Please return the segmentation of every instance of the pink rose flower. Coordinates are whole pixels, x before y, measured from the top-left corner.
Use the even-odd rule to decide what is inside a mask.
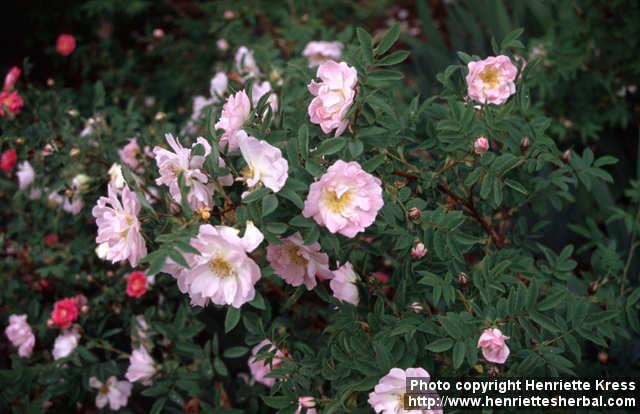
[[[468,89],[468,96],[475,101],[482,104],[491,104],[500,105],[506,102],[509,97],[514,94],[516,90],[514,82],[517,74],[517,69],[507,56],[501,55],[496,57],[492,57],[479,61],[473,61],[468,63],[468,73],[466,77],[466,81]]]
[[[76,46],[76,40],[73,35],[66,34],[62,34],[57,38],[56,48],[58,52],[63,56],[67,56],[71,54],[75,50]]]
[[[27,314],[17,315],[9,315],[9,324],[5,329],[5,334],[14,347],[18,347],[18,355],[23,358],[29,358],[32,354],[35,343],[35,337],[31,328],[27,321]]]
[[[10,69],[10,70],[5,77],[3,91],[9,91],[14,88],[15,84],[19,78],[21,73],[21,69],[15,66]]]
[[[122,162],[134,171],[138,173],[143,173],[145,168],[141,165],[141,161],[139,158],[141,155],[141,149],[137,142],[137,139],[133,136],[125,146],[118,150],[118,154]]]
[[[155,184],[168,186],[170,194],[176,203],[181,203],[182,196],[179,185],[179,174],[183,174],[185,185],[190,189],[186,199],[193,210],[203,207],[211,207],[214,184],[209,182],[208,176],[201,171],[206,158],[211,152],[211,146],[204,137],[199,137],[190,149],[183,147],[178,140],[169,133],[164,136],[174,152],[171,152],[157,145],[153,150],[160,175]],[[199,143],[204,149],[204,155],[192,155],[191,152]],[[217,181],[222,185],[230,185],[233,181],[232,177],[224,176]],[[218,164],[224,167],[224,161],[219,157]]]
[[[61,328],[66,329],[70,328],[73,323],[77,320],[78,314],[78,301],[74,298],[66,298],[55,302],[53,310],[52,309],[51,319],[53,323]]]
[[[426,247],[423,243],[419,242],[412,247],[411,252],[411,256],[415,258],[420,258],[424,257],[427,253],[428,251]]]
[[[304,408],[306,408],[305,414],[318,414],[315,408],[316,404],[314,397],[310,396],[302,396],[298,398],[298,406],[294,414],[302,414]]]
[[[147,278],[144,272],[139,271],[135,271],[130,273],[127,279],[127,283],[126,292],[127,296],[134,298],[139,298],[143,296],[147,291]]]
[[[474,152],[477,154],[482,154],[488,151],[489,147],[489,142],[486,137],[482,136],[478,138],[477,138],[474,143]]]
[[[304,284],[309,291],[316,286],[316,276],[326,279],[331,278],[332,273],[329,269],[329,259],[327,254],[321,252],[321,245],[317,242],[306,246],[300,234],[297,232],[281,240],[282,244],[278,245],[270,244],[267,248],[267,259],[277,275],[283,278],[286,282],[295,287]]]
[[[252,102],[255,108],[261,98],[267,93],[272,92],[272,87],[269,81],[264,81],[260,83],[256,82],[252,87]],[[267,99],[267,101],[271,107],[274,116],[277,111],[278,105],[278,101],[276,93],[272,93]]]
[[[229,46],[229,45],[226,39],[222,38],[220,39],[218,39],[216,43],[218,49],[222,51],[224,51],[228,50]]]
[[[347,163],[338,159],[317,182],[312,183],[302,213],[305,218],[313,217],[318,224],[325,227],[332,233],[339,233],[347,237],[353,237],[358,233],[363,231],[374,222],[378,211],[382,208],[383,204],[381,181],[363,170],[357,162],[353,161]]]
[[[54,346],[52,353],[54,360],[62,359],[70,355],[74,351],[78,344],[80,338],[80,334],[78,329],[73,329],[71,330],[66,330],[55,339]]]
[[[323,132],[328,135],[335,128],[335,137],[340,136],[347,127],[349,122],[346,116],[356,96],[357,72],[355,68],[349,66],[344,62],[338,63],[330,60],[323,63],[318,67],[317,76],[322,82],[311,81],[308,86],[309,92],[315,97],[311,102],[308,108],[308,112],[311,122],[320,125]]]
[[[0,159],[0,169],[6,173],[8,173],[12,171],[14,167],[17,162],[17,153],[15,149],[11,148],[6,150],[1,154]]]
[[[201,253],[197,254],[185,253],[184,257],[191,268],[185,269],[169,261],[163,270],[176,278],[181,292],[189,294],[192,304],[204,307],[210,301],[218,305],[229,305],[238,308],[255,297],[255,290],[254,286],[261,276],[260,268],[247,254],[255,249],[263,240],[263,235],[251,222],[247,222],[245,233],[241,239],[238,235],[239,231],[233,228],[226,226],[201,225],[197,237],[191,239],[190,244]]]
[[[28,161],[22,161],[18,166],[16,174],[19,184],[19,188],[23,189],[27,187],[34,181],[35,177],[35,173],[31,165]]]
[[[312,41],[307,44],[302,53],[308,60],[308,66],[313,67],[318,66],[328,60],[338,61],[341,57],[343,46],[342,42]]]
[[[399,414],[407,412],[404,408],[404,395],[406,392],[406,377],[424,378],[428,381],[430,377],[429,373],[422,368],[408,368],[405,370],[398,368],[392,368],[389,373],[380,379],[373,392],[370,393],[368,401],[370,405],[376,413],[387,414]],[[419,410],[411,411],[411,413],[422,414],[441,414],[443,409],[433,409],[431,410]]]
[[[242,171],[243,177],[238,179],[245,182],[249,190],[242,194],[243,198],[251,192],[263,185],[276,193],[281,190],[285,184],[288,177],[288,163],[286,159],[282,157],[281,150],[266,142],[247,135],[242,129],[234,135],[233,139],[239,146],[242,155],[248,166]]]
[[[223,107],[220,119],[215,125],[215,128],[224,130],[224,133],[220,139],[221,146],[227,144],[229,152],[230,151],[238,148],[238,144],[234,138],[235,133],[239,131],[249,119],[251,111],[251,103],[245,91],[242,90],[233,95],[229,96]]]
[[[100,197],[92,212],[98,227],[98,233],[96,239],[96,244],[108,243],[108,250],[105,258],[113,263],[128,260],[131,266],[135,267],[140,259],[147,254],[146,243],[140,231],[141,227],[137,217],[141,207],[135,193],[131,191],[127,185],[123,187],[120,200],[114,186],[108,185],[108,197]]]
[[[253,52],[244,46],[241,46],[237,51],[235,55],[235,64],[237,72],[242,76],[243,76],[242,80],[245,81],[250,78],[254,77],[256,78],[261,76],[261,72],[256,63],[253,54]]]
[[[280,350],[277,350],[271,361],[263,359],[259,360],[255,358],[261,349],[271,345],[268,350],[269,353],[277,349],[270,340],[264,339],[252,349],[252,354],[248,361],[248,365],[253,378],[258,382],[268,387],[272,387],[276,383],[276,378],[267,377],[267,375],[273,368],[277,368],[285,357],[284,353]]]
[[[105,383],[100,382],[96,377],[91,377],[89,381],[90,387],[98,389],[98,393],[95,400],[96,407],[100,409],[104,408],[108,403],[111,410],[116,411],[126,406],[133,386],[129,381],[118,381],[115,376],[111,376]]]
[[[507,359],[510,353],[509,349],[505,342],[509,337],[503,335],[499,329],[495,328],[490,328],[484,330],[477,343],[477,347],[482,349],[483,356],[487,361],[499,364],[503,364]]]
[[[350,262],[346,262],[346,263],[333,272],[333,277],[330,282],[330,286],[333,292],[333,296],[342,301],[350,303],[357,307],[359,300],[359,294],[356,283],[358,277],[353,268]]]
[[[0,94],[0,116],[5,116],[5,108],[13,115],[17,115],[21,110],[24,104],[23,100],[17,91],[8,92],[3,90]]]
[[[62,207],[64,211],[74,215],[78,215],[84,206],[84,203],[80,195],[77,191],[74,191],[74,195],[70,198],[66,196],[64,198]]]
[[[147,386],[152,384],[152,378],[156,372],[155,362],[144,347],[140,346],[139,348],[133,349],[129,359],[129,366],[125,375],[125,376],[130,382],[134,382],[138,381]]]

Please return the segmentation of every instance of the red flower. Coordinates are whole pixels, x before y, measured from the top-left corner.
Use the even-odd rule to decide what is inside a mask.
[[[146,293],[147,289],[147,279],[145,273],[140,271],[134,271],[128,276],[127,283],[126,293],[129,297],[138,298],[142,296]]]
[[[12,148],[4,151],[0,157],[0,167],[4,172],[9,173],[14,167],[17,161],[17,155],[16,150]]]
[[[13,88],[15,84],[20,76],[21,72],[20,68],[19,68],[15,66],[10,69],[5,78],[3,91],[8,91]]]
[[[23,100],[17,91],[9,92],[3,90],[0,94],[0,116],[5,116],[5,107],[11,114],[15,115],[19,113],[24,104]]]
[[[66,34],[61,34],[57,40],[56,48],[59,53],[64,56],[68,56],[75,50],[76,46],[76,41],[73,35]]]
[[[66,298],[55,302],[51,317],[53,323],[57,325],[61,328],[66,329],[70,327],[75,320],[77,320],[78,314],[78,309],[77,300],[74,298]]]
[[[58,243],[59,241],[57,234],[53,234],[53,233],[46,236],[45,237],[45,244],[48,246],[50,246]]]

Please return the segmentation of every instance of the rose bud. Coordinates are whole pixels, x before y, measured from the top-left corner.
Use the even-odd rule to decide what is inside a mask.
[[[460,272],[458,276],[458,282],[460,286],[464,286],[468,283],[469,279],[467,274],[463,272]]]
[[[478,138],[477,138],[474,143],[474,152],[479,155],[484,153],[488,151],[489,149],[489,142],[487,138],[483,136],[482,136]]]
[[[416,207],[411,207],[413,208],[410,208],[408,213],[410,218],[413,220],[417,220],[420,219],[421,215],[421,214],[420,210]]]
[[[428,250],[424,244],[420,242],[417,242],[411,250],[411,255],[415,258],[421,258],[425,256],[428,251]]]

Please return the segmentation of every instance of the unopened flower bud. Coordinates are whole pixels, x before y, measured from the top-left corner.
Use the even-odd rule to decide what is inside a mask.
[[[89,307],[87,305],[83,305],[80,310],[82,312],[80,313],[87,314],[89,311]]]
[[[53,320],[49,319],[47,322],[47,326],[50,328],[51,328],[55,325],[54,324]]]
[[[563,153],[562,158],[563,162],[568,163],[570,162],[571,156],[571,151],[572,150],[568,149]]]
[[[67,114],[73,117],[75,117],[79,116],[79,111],[76,109],[71,109],[67,111]]]
[[[521,141],[520,145],[520,149],[522,153],[526,152],[530,144],[529,139],[527,136],[524,136]]]
[[[55,82],[52,78],[48,78],[46,82],[47,86],[51,87],[54,86]]]
[[[605,351],[603,350],[599,352],[597,356],[598,361],[603,364],[606,364],[608,360],[608,353]]]
[[[224,51],[228,50],[229,46],[229,45],[226,39],[222,38],[220,39],[218,39],[216,43],[218,49],[222,51]]]
[[[408,212],[409,216],[412,220],[416,220],[420,219],[421,215],[421,214],[420,210],[416,207],[411,207]]]
[[[303,396],[298,398],[298,402],[301,407],[306,408],[312,408],[316,406],[316,403],[314,397],[310,396]]]
[[[415,313],[419,313],[423,311],[424,309],[422,305],[418,302],[413,302],[413,303],[409,305],[409,309],[413,311]]]
[[[162,28],[155,28],[152,33],[154,38],[159,39],[163,38],[165,34]]]
[[[411,255],[415,258],[421,258],[425,256],[428,250],[424,244],[420,242],[417,242],[411,250]]]
[[[482,154],[488,151],[489,149],[489,142],[487,138],[483,136],[482,136],[478,138],[477,138],[474,143],[474,150],[476,154]]]
[[[72,157],[77,157],[75,156],[79,155],[80,151],[79,149],[74,147],[70,150],[69,155]]]
[[[166,113],[160,111],[156,113],[154,118],[156,122],[157,121],[160,122],[166,119]]]
[[[458,276],[458,282],[460,286],[464,286],[468,283],[469,279],[467,274],[463,272],[460,272]]]
[[[226,10],[223,15],[224,18],[228,20],[230,20],[234,18],[235,17],[235,13],[234,12],[230,10]]]

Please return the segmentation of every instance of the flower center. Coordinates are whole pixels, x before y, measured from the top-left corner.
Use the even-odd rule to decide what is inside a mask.
[[[488,84],[490,88],[495,88],[499,83],[499,70],[494,67],[488,67],[479,74],[480,79],[486,84]]]
[[[309,261],[299,254],[299,251],[297,247],[293,245],[286,247],[286,250],[290,258],[291,262],[298,266],[302,266],[306,267]]]
[[[107,395],[109,392],[109,388],[107,384],[102,384],[99,390],[99,393],[102,395]]]
[[[345,191],[342,195],[338,196],[336,192],[333,191],[328,193],[325,197],[325,202],[328,208],[334,213],[341,213],[351,201],[352,197],[350,191]]]
[[[223,278],[230,277],[233,273],[233,269],[230,263],[222,256],[217,256],[209,262],[209,267],[218,277]]]
[[[251,179],[253,178],[255,174],[255,170],[253,166],[252,165],[248,165],[248,166],[242,169],[240,173],[245,179],[246,180]]]

